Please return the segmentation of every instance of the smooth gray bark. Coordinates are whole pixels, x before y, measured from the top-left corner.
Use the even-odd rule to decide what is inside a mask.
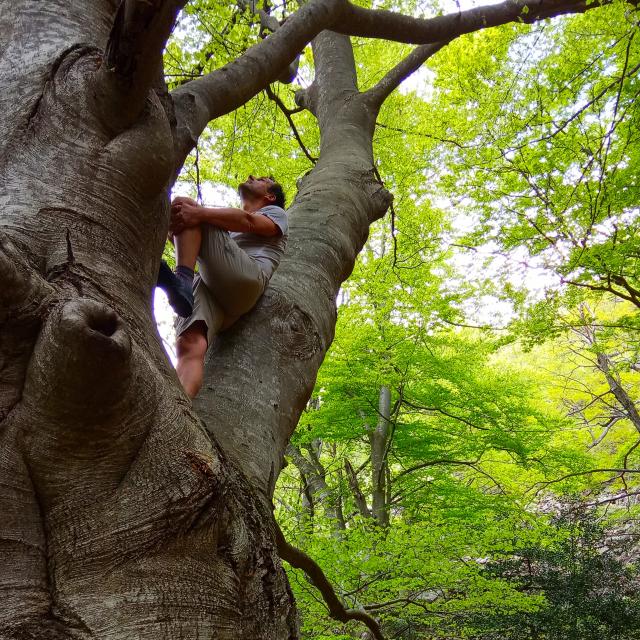
[[[174,169],[172,114],[162,91],[149,91],[133,125],[123,128],[119,113],[110,121],[102,99],[120,97],[106,94],[102,52],[109,36],[116,8],[115,2],[22,2],[0,4],[2,108],[0,115],[0,323],[0,599],[0,638],[63,638],[162,639],[208,637],[221,639],[297,637],[293,600],[276,549],[271,511],[240,471],[205,430],[181,390],[159,341],[149,302],[168,223],[168,192]]]
[[[372,514],[380,526],[389,526],[389,511],[387,501],[387,454],[390,431],[391,397],[390,389],[386,386],[381,386],[379,393],[378,418],[376,427],[369,432],[371,451],[372,493]]]
[[[357,92],[353,58],[349,38],[323,31],[314,41],[316,81],[305,99],[317,117],[321,133],[321,156],[315,167],[302,181],[294,203],[289,210],[291,234],[287,251],[264,296],[250,315],[235,325],[212,349],[206,369],[203,390],[194,405],[207,424],[215,425],[215,436],[226,451],[233,451],[233,456],[257,488],[269,497],[281,468],[285,448],[312,391],[319,366],[333,338],[336,318],[336,297],[342,282],[347,278],[366,239],[371,222],[383,215],[391,198],[375,178],[373,168],[372,136],[376,113],[369,108],[365,95]],[[249,406],[245,399],[244,390],[251,390],[252,401]]]
[[[326,516],[336,529],[340,530],[345,528],[344,518],[341,511],[339,492],[330,489],[326,481],[326,471],[319,458],[319,453],[316,449],[317,444],[311,443],[306,449],[306,456],[301,448],[290,444],[285,451],[287,455],[298,469],[306,485],[309,500],[314,506],[318,504],[323,506]]]

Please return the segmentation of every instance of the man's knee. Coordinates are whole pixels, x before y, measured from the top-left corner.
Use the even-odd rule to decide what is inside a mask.
[[[206,333],[207,329],[205,323],[196,323],[178,336],[176,343],[177,356],[181,359],[186,358],[204,358],[208,347]]]

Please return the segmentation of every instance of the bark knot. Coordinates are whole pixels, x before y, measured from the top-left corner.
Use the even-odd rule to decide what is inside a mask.
[[[313,318],[297,304],[289,300],[287,296],[275,289],[271,289],[266,296],[266,305],[272,318],[273,336],[273,344],[282,354],[295,359],[306,360],[312,358],[323,349],[323,341]]]

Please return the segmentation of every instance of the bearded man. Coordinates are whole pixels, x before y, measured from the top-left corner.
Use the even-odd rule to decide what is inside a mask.
[[[192,398],[196,396],[202,385],[205,355],[216,334],[230,326],[255,306],[276,269],[285,250],[288,234],[288,220],[283,189],[272,177],[250,177],[238,187],[242,208],[226,207],[204,207],[189,198],[179,197],[173,200],[170,229],[176,250],[176,272],[166,279],[168,284],[164,287],[177,313],[185,317],[179,318],[177,325],[177,374],[187,395]],[[193,273],[197,262],[198,274]],[[176,309],[175,301],[182,303]]]

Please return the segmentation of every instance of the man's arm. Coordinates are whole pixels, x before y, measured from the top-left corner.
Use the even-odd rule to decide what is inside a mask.
[[[228,231],[239,232],[246,232],[267,237],[273,237],[281,234],[281,230],[276,223],[267,216],[257,213],[250,213],[241,209],[229,207],[211,208],[205,207],[195,204],[190,200],[175,200],[172,208],[171,227],[170,231],[174,235],[178,235],[183,229],[203,224],[209,224]]]
[[[249,213],[241,209],[228,207],[212,208],[200,207],[200,223],[211,224],[228,231],[253,233],[257,235],[271,237],[281,234],[279,227],[268,217],[259,213]]]

